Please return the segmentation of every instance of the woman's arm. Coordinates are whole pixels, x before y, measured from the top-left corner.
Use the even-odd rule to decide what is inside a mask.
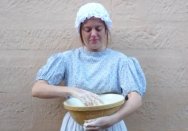
[[[112,115],[99,118],[92,120],[88,120],[84,125],[85,129],[89,131],[90,130],[97,130],[106,128],[113,125],[114,124],[118,122],[131,114],[137,110],[142,104],[142,99],[141,95],[136,92],[132,92],[128,94],[128,101],[126,101],[122,107],[121,107],[119,111],[118,111]]]
[[[59,86],[49,85],[46,81],[42,80],[39,80],[35,82],[32,88],[32,95],[33,97],[44,98],[48,99],[49,98],[60,98],[64,97],[64,98],[68,96],[70,92],[65,86]]]
[[[99,97],[99,96],[89,91],[74,87],[59,86],[49,85],[46,81],[42,80],[39,80],[33,85],[32,90],[32,96],[35,97],[48,99],[49,98],[65,98],[69,96],[72,96],[77,98],[81,100],[86,106],[89,105],[93,105],[97,103],[101,103],[102,102]],[[93,101],[94,100],[96,101]]]
[[[123,119],[131,114],[137,110],[142,104],[142,99],[141,95],[136,92],[132,92],[128,94],[128,99],[124,104],[120,110],[114,114],[112,116],[115,121],[115,123]]]

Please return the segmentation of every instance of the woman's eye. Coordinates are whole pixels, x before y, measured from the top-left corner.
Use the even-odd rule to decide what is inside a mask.
[[[99,26],[95,27],[91,28],[93,27],[85,27],[84,26],[83,31],[87,32],[91,32],[92,30],[93,29],[97,31],[98,32],[99,32],[104,28],[102,26]]]
[[[84,28],[82,29],[86,32],[90,32],[92,29],[93,28],[89,28],[87,27],[88,28]]]
[[[96,29],[95,27],[96,31],[100,32],[102,29],[102,27],[96,27]]]

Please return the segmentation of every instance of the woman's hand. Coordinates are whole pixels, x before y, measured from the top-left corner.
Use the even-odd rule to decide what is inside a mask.
[[[105,129],[113,125],[114,123],[113,118],[112,120],[111,116],[103,116],[105,117],[100,117],[95,119],[87,120],[85,121],[84,126],[85,131],[99,131],[103,129]]]
[[[123,120],[123,119],[137,110],[142,104],[142,99],[141,95],[136,92],[132,92],[128,94],[129,99],[124,104],[117,112],[109,116],[102,117],[95,119],[86,121],[84,124],[84,127],[86,131],[101,131],[99,130],[103,129],[107,128],[111,126],[119,121]]]
[[[60,86],[56,86],[50,85],[46,82],[48,81],[41,80],[39,80],[33,85],[32,90],[32,95],[33,97],[44,98],[63,98],[61,97],[67,98],[68,96],[72,96],[77,98],[81,100],[86,106],[94,105],[98,105],[102,104],[102,102],[97,94],[95,94],[86,90],[81,89],[77,88],[67,87],[62,85]]]
[[[99,105],[103,103],[102,101],[97,94],[95,94],[86,90],[85,90],[78,88],[70,88],[70,96],[76,97],[77,98],[81,100],[86,106]]]

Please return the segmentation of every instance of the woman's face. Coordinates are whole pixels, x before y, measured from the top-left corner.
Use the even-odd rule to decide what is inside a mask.
[[[107,41],[106,40],[107,34],[106,34],[107,32],[105,28],[104,22],[101,19],[97,18],[92,18],[87,20],[83,23],[83,24],[81,28],[81,31],[84,44],[89,51],[100,51],[104,49],[105,49]]]

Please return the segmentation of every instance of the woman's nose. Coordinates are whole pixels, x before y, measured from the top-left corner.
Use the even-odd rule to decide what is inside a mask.
[[[91,30],[91,36],[96,36],[97,32],[94,28]]]

